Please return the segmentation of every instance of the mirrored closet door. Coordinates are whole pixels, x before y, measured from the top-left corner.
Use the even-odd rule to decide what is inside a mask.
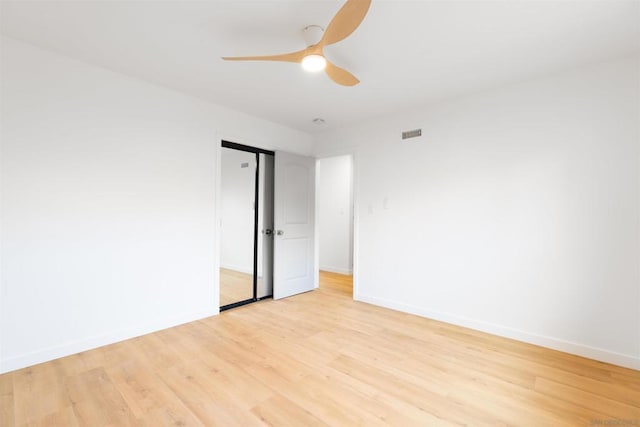
[[[272,152],[234,143],[223,141],[221,151],[221,200],[220,281],[220,310],[232,308],[272,296],[273,290],[272,280],[273,276],[273,170],[274,156]]]

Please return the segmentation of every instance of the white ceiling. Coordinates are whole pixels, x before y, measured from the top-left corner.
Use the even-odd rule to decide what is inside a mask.
[[[325,53],[333,62],[355,74],[363,82],[356,87],[340,87],[323,74],[307,74],[297,64],[265,62],[223,62],[219,56],[276,54],[305,48],[300,29],[311,24],[326,26],[341,5],[341,1],[268,0],[250,1],[65,1],[48,0],[44,1],[1,1],[0,29],[3,34],[54,50],[75,58],[178,90],[242,111],[309,132],[325,130],[358,121],[427,104],[444,98],[525,79],[563,69],[640,52],[640,1],[516,1],[391,1],[373,0],[369,13],[358,30],[344,41],[326,48]],[[324,118],[327,124],[319,126],[312,123],[314,117]]]

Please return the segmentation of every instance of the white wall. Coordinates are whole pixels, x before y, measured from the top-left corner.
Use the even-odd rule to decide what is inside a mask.
[[[0,371],[7,371],[213,314],[218,313],[216,202],[216,167],[219,138],[270,149],[281,149],[308,155],[312,140],[306,134],[205,102],[4,37],[0,48],[2,116],[1,144],[1,269]]]
[[[635,57],[585,68],[468,96],[397,116],[373,121],[318,136],[317,154],[356,149],[358,165],[355,181],[358,197],[358,299],[619,364],[640,368],[640,184],[639,180],[640,116],[640,61]],[[401,130],[423,129],[423,137],[402,142]]]
[[[323,270],[346,274],[352,274],[352,247],[353,225],[352,202],[352,178],[351,155],[331,157],[319,159],[317,163],[317,186],[319,242],[319,268]]]
[[[220,249],[220,266],[226,268],[246,273],[253,274],[254,245],[254,212],[253,205],[255,201],[255,183],[256,165],[255,154],[238,150],[223,148],[221,152],[221,187],[220,196],[221,218]],[[243,163],[248,163],[248,167],[241,168]]]

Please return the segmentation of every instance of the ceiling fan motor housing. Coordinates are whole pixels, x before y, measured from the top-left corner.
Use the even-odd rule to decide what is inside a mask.
[[[315,45],[319,43],[322,38],[325,29],[318,25],[309,25],[302,30],[303,36],[307,47]]]

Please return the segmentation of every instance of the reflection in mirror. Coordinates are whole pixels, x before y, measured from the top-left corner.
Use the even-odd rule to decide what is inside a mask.
[[[223,147],[221,151],[221,226],[220,249],[220,307],[254,298],[253,278],[254,266],[254,226],[255,216],[254,212],[257,162],[256,154],[252,153]]]
[[[274,170],[274,156],[261,153],[259,156],[259,190],[258,239],[257,278],[257,297],[258,299],[273,295],[273,253],[274,235],[273,200],[274,194],[273,190]]]

